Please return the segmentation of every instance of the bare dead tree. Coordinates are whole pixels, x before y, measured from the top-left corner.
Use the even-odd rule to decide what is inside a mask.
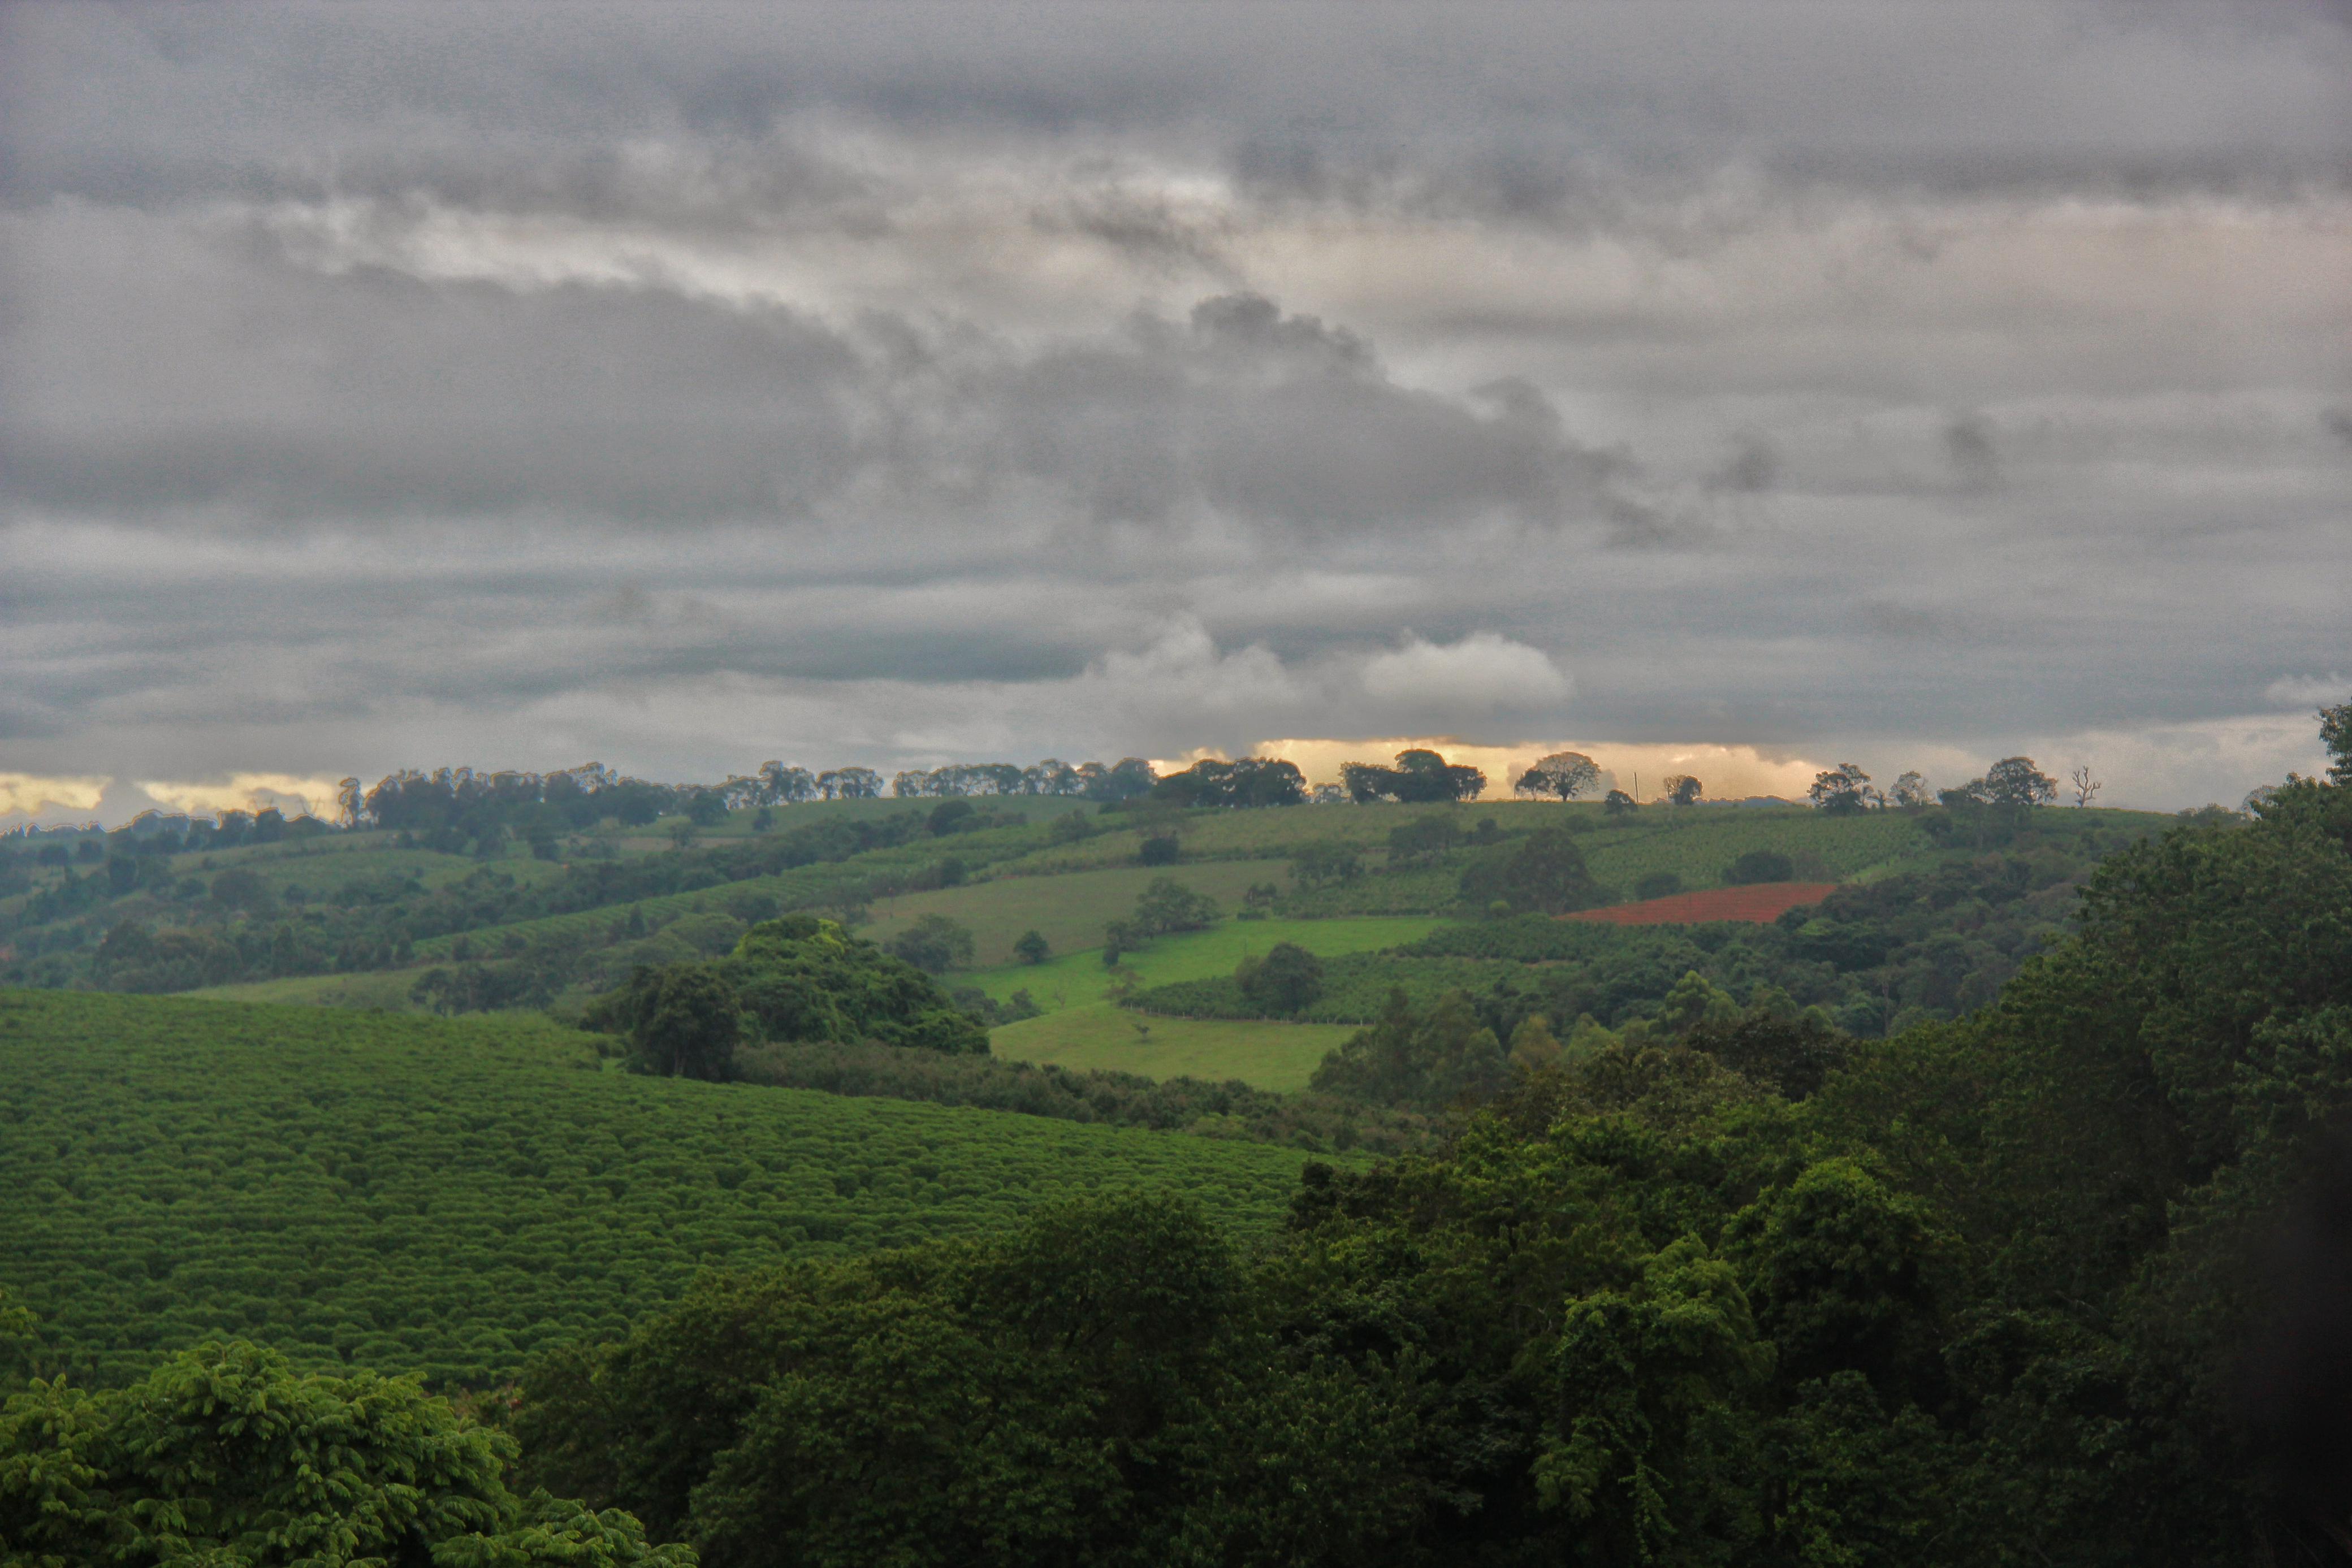
[[[2074,795],[2074,804],[2078,809],[2086,807],[2101,789],[2103,784],[2094,777],[2088,763],[2076,766],[2071,772],[2069,778]]]

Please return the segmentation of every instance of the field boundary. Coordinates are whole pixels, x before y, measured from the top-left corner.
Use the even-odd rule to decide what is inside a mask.
[[[1577,912],[1559,917],[1565,920],[1627,925],[1696,924],[1720,922],[1770,923],[1790,909],[1821,902],[1842,884],[1834,883],[1779,883],[1752,884],[1677,894],[1645,901]]]

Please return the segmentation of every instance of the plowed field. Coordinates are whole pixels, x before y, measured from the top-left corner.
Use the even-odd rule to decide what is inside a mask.
[[[1747,885],[1675,894],[1657,899],[1574,913],[1561,918],[1632,925],[1727,921],[1769,923],[1792,907],[1817,903],[1832,892],[1837,883],[1780,883]]]

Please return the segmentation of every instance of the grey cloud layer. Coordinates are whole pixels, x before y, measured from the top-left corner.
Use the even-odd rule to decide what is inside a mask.
[[[1881,753],[2076,734],[2167,734],[2299,703],[2345,668],[2352,561],[2352,33],[2329,8],[1982,4],[1525,7],[1032,7],[33,6],[0,8],[0,771],[360,770],[446,759],[709,773],[776,753],[878,762],[1241,746],[1276,734],[1607,735]],[[2143,798],[2210,789],[2235,744],[2214,739],[2191,784],[2142,747]]]
[[[20,323],[1,386],[15,414],[0,436],[0,498],[31,507],[102,515],[223,507],[281,520],[535,512],[648,520],[800,517],[858,506],[942,513],[990,507],[1026,484],[1054,510],[1103,523],[1165,523],[1213,511],[1301,528],[1437,528],[1487,512],[1556,522],[1623,465],[1571,442],[1544,396],[1524,382],[1502,381],[1454,399],[1397,386],[1362,340],[1247,294],[1204,299],[1181,325],[1138,316],[1119,336],[1022,354],[971,330],[940,333],[887,317],[837,329],[781,307],[722,304],[653,288],[427,281],[367,267],[326,275],[296,265],[249,229],[191,244],[169,223],[64,208],[17,221],[24,260],[1,307]]]

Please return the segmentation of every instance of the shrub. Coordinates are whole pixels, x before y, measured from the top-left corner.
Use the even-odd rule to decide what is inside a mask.
[[[1308,890],[1329,883],[1352,882],[1360,876],[1362,870],[1360,853],[1354,846],[1338,841],[1303,844],[1291,857],[1295,881],[1299,888]]]
[[[1786,882],[1791,879],[1795,868],[1789,855],[1769,850],[1755,850],[1740,855],[1724,873],[1724,882],[1733,885],[1747,885]]]
[[[1143,839],[1139,852],[1139,861],[1142,865],[1157,867],[1175,864],[1180,858],[1181,847],[1179,840],[1171,835],[1158,835]]]
[[[1652,873],[1641,878],[1634,884],[1633,894],[1635,900],[1643,901],[1670,896],[1682,891],[1682,882],[1678,873],[1669,871]]]

